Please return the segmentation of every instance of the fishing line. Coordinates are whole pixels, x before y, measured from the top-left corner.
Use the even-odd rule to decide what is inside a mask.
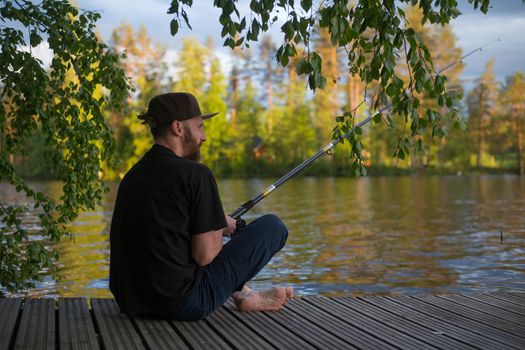
[[[237,225],[238,231],[246,226],[246,222],[241,217],[259,202],[283,184],[300,173],[312,163],[322,156],[330,152],[333,147],[348,137],[356,128],[360,128],[372,120],[373,116],[369,116],[357,124],[354,128],[338,138],[331,141],[329,144],[322,148],[309,158],[305,160],[265,189],[265,190],[243,204],[229,215],[231,217],[237,220]],[[461,62],[466,58],[492,44],[502,40],[498,38],[487,43],[473,50],[462,56],[457,60],[449,64],[437,72],[438,75]],[[387,105],[374,114],[381,113],[391,108],[391,105]]]

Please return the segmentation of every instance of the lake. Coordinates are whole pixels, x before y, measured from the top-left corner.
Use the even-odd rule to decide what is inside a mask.
[[[348,178],[314,178],[302,177],[288,182],[261,202],[244,217],[248,221],[268,212],[278,214],[288,227],[290,232],[287,245],[249,285],[253,288],[267,288],[275,284],[293,286],[297,294],[334,296],[375,294],[380,295],[399,294],[506,291],[525,291],[525,179],[517,176],[483,176],[421,176]],[[19,295],[111,297],[108,287],[109,257],[109,227],[117,184],[112,183],[103,205],[95,211],[82,213],[73,225],[74,239],[60,242],[58,248],[62,256],[59,267],[60,277],[57,281],[48,277],[34,289]],[[230,212],[271,184],[271,179],[254,180],[219,180],[219,187],[226,212]],[[24,202],[7,184],[0,184],[0,197],[12,202]],[[34,183],[37,188],[50,192],[57,192],[57,183]]]

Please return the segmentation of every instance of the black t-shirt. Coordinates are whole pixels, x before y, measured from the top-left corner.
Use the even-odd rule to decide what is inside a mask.
[[[227,224],[215,180],[207,166],[179,157],[169,149],[155,144],[144,156],[124,177],[119,187],[112,219],[110,234],[111,255],[110,260],[110,288],[122,312],[133,314],[165,315],[174,304],[183,302],[200,281],[201,271],[191,257],[191,235],[224,228]]]

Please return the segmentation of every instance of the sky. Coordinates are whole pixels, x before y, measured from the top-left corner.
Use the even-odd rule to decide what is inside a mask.
[[[503,82],[505,78],[518,70],[525,72],[525,6],[522,0],[492,0],[488,14],[484,15],[480,10],[474,10],[472,5],[462,0],[460,7],[462,15],[452,21],[451,25],[458,39],[458,44],[463,50],[464,54],[490,42],[483,50],[467,58],[462,78],[467,86],[473,84],[474,79],[481,75],[487,62],[493,58],[495,62],[494,71],[498,80]],[[124,21],[131,24],[136,29],[143,25],[152,39],[167,48],[169,56],[174,57],[176,50],[180,48],[183,36],[191,36],[199,38],[203,44],[209,35],[214,39],[218,56],[222,59],[225,67],[229,65],[229,57],[230,49],[222,47],[223,40],[220,36],[221,28],[218,19],[221,11],[212,6],[212,1],[197,0],[188,11],[189,20],[193,30],[189,30],[184,24],[176,37],[171,37],[169,28],[172,15],[166,14],[171,0],[75,0],[81,9],[100,11],[102,17],[98,22],[98,29],[105,40],[109,40],[112,30]],[[275,42],[281,42],[280,25],[274,25],[271,32]],[[241,13],[247,13],[249,0],[240,0],[237,5]]]

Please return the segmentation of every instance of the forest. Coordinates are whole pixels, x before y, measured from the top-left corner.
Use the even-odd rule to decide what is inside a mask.
[[[320,53],[327,82],[324,88],[312,93],[305,77],[297,74],[294,61],[285,68],[275,60],[276,44],[266,35],[259,45],[246,50],[234,49],[231,53],[229,72],[225,73],[225,63],[220,60],[212,38],[203,43],[194,38],[182,38],[182,44],[174,62],[166,63],[167,49],[150,38],[145,27],[135,28],[124,22],[113,30],[110,42],[111,51],[125,56],[120,63],[134,88],[119,112],[105,107],[104,116],[113,134],[116,152],[112,160],[105,163],[98,176],[105,180],[118,180],[150,148],[152,141],[149,131],[137,118],[154,95],[169,91],[187,91],[197,96],[203,111],[221,112],[219,116],[206,122],[207,140],[202,148],[203,162],[211,168],[218,177],[260,177],[281,175],[331,141],[336,118],[346,111],[355,111],[356,120],[361,120],[376,112],[370,102],[376,88],[373,84],[366,84],[344,66],[344,51],[333,46],[327,31],[320,29],[314,39],[315,50]],[[470,92],[465,90],[461,75],[464,63],[459,63],[446,71],[448,89],[463,96],[458,107],[463,123],[443,121],[441,127],[413,139],[403,138],[410,126],[403,118],[392,118],[393,122],[385,126],[389,111],[384,112],[380,121],[364,126],[362,138],[364,163],[369,174],[398,174],[416,172],[434,173],[497,172],[524,173],[523,150],[523,122],[525,103],[525,74],[519,70],[502,82],[496,80],[493,70],[494,61],[488,59],[485,70],[471,85]],[[464,52],[457,46],[456,37],[450,26],[421,25],[422,13],[418,8],[407,8],[407,19],[429,48],[436,70],[460,59]],[[26,144],[25,155],[10,158],[26,178],[54,179],[56,175],[45,149],[43,133],[35,132]],[[308,175],[337,176],[354,176],[347,142],[335,148],[333,152],[309,169]],[[421,105],[436,103],[432,99],[420,96]],[[402,76],[409,80],[408,72],[400,72]],[[399,147],[399,142],[407,142],[405,147]]]

